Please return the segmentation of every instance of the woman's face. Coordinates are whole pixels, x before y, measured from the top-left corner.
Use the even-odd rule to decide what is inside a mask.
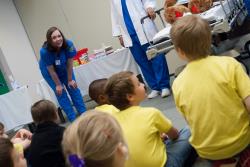
[[[52,46],[59,49],[60,48],[62,47],[63,43],[63,38],[60,32],[58,31],[60,30],[55,30],[51,35]]]
[[[17,149],[13,149],[12,152],[12,158],[14,166],[15,167],[27,167],[27,163],[25,158],[24,158],[23,154],[21,154],[17,151],[15,150]]]

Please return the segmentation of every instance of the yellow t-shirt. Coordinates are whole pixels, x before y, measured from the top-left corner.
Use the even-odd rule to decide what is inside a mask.
[[[163,167],[166,162],[167,158],[166,148],[160,137],[160,133],[164,132],[168,132],[172,126],[171,121],[164,116],[158,109],[154,108],[145,108],[138,106],[132,106],[125,110],[115,113],[114,115],[120,124],[124,133],[125,138],[127,142],[129,150],[129,157],[126,163],[125,167]]]
[[[116,108],[116,107],[112,105],[104,104],[105,105],[98,106],[95,108],[96,110],[108,113],[112,115],[112,114],[120,111],[120,110]]]
[[[243,70],[240,63],[238,63],[235,59],[228,57],[209,56],[209,57],[194,61],[189,63],[179,76],[175,80],[172,88],[177,108],[185,117],[190,127],[191,131],[190,143],[197,151],[201,157],[213,160],[220,159],[229,158],[243,150],[250,142],[250,133],[249,114],[244,105],[244,99],[250,95],[250,80],[246,73]]]

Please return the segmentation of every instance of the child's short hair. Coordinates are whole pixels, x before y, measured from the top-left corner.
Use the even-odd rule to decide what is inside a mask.
[[[105,93],[105,86],[107,82],[108,79],[106,78],[102,78],[104,79],[100,79],[94,80],[94,81],[90,83],[89,88],[89,94],[90,98],[96,102],[96,103],[100,104],[102,103],[99,98],[100,95],[104,95]]]
[[[4,125],[1,121],[0,123],[0,130],[3,130],[4,129]]]
[[[8,167],[13,167],[14,165],[14,164],[12,157],[12,152],[14,148],[14,147],[11,141],[7,138],[0,138],[0,162],[1,166]]]
[[[34,122],[38,124],[41,123],[49,121],[53,121],[53,122],[57,120],[58,118],[57,109],[54,103],[48,100],[40,100],[32,105],[31,110],[31,114],[34,121]]]
[[[97,167],[101,166],[104,167],[108,167],[112,166],[112,163],[114,159],[114,155],[116,151],[118,144],[123,143],[125,144],[123,137],[121,128],[118,122],[109,114],[93,110],[87,112],[82,115],[67,128],[64,134],[62,143],[65,154],[67,156],[70,154],[75,154],[79,156],[79,158],[84,159],[85,166]]]
[[[187,15],[177,20],[172,26],[170,33],[171,38],[175,48],[179,49],[185,53],[188,59],[193,60],[201,58],[206,57],[210,54],[211,44],[211,29],[207,21],[198,16],[192,15]]]
[[[131,77],[133,74],[133,72],[127,71],[123,72],[121,72],[113,75],[109,78],[107,84],[106,83],[105,93],[108,97],[109,102],[116,107],[121,110],[123,110],[129,107],[130,105],[130,103],[126,96],[129,94],[133,94],[134,92],[134,87]]]

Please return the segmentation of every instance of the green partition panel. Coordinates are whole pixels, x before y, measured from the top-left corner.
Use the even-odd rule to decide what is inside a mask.
[[[2,72],[1,71],[0,69],[0,95],[4,94],[9,92],[9,89],[6,82]]]

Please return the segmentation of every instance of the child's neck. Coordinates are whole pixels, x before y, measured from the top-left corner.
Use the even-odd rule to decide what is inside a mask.
[[[129,107],[135,106],[139,106],[140,104],[140,102],[130,102],[130,106]]]
[[[113,163],[113,167],[125,167],[124,162],[120,161],[116,161]]]
[[[199,57],[201,58],[191,59],[187,59],[188,64],[189,63],[201,60],[202,59],[207,58],[205,57]]]

